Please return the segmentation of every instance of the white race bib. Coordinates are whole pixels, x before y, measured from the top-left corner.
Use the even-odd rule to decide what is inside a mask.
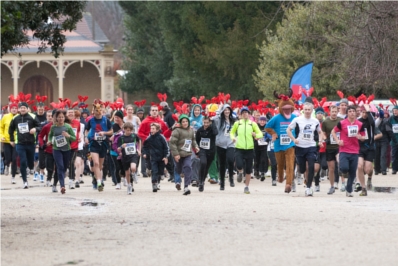
[[[187,152],[191,152],[191,147],[192,141],[190,140],[185,140],[185,142],[181,149],[182,150],[186,151]]]
[[[95,133],[94,138],[94,140],[98,141],[102,141],[106,139],[106,136],[102,136],[98,134],[100,133]]]
[[[264,138],[259,139],[256,141],[258,141],[258,145],[261,146],[268,145],[268,141],[267,143]]]
[[[303,130],[302,139],[306,141],[312,141],[313,139],[313,135],[311,130]]]
[[[398,124],[394,124],[393,126],[392,124],[393,133],[398,133]]]
[[[281,134],[280,137],[280,145],[290,145],[291,141],[290,137],[286,134]]]
[[[348,137],[356,137],[358,133],[358,125],[350,125],[348,126],[347,127],[348,133]]]
[[[77,128],[72,128],[73,131],[77,139]]]
[[[337,144],[337,143],[334,139],[331,133],[330,136],[330,144]],[[338,140],[340,140],[340,132],[338,132],[336,133]]]
[[[274,141],[272,141],[270,147],[271,150],[275,149],[274,148]]]
[[[208,150],[210,149],[210,138],[201,138],[200,145],[199,143],[200,148]]]
[[[56,147],[62,147],[66,145],[67,145],[67,143],[66,138],[62,135],[58,135],[60,136],[55,136],[55,141]]]
[[[18,125],[18,129],[20,134],[29,133],[29,128],[28,123],[21,123],[19,124]]]
[[[230,136],[230,125],[226,125],[225,129],[224,136]]]
[[[125,151],[126,155],[129,155],[136,154],[136,147],[135,143],[128,143],[127,145],[126,143]]]
[[[368,132],[366,128],[365,131],[364,139],[367,140],[369,139]]]

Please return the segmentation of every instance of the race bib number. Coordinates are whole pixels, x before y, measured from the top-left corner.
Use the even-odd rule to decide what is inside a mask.
[[[369,139],[368,132],[365,128],[365,132],[364,139],[367,140]]]
[[[55,141],[56,147],[62,147],[68,144],[67,143],[67,142],[65,137],[61,135],[57,136],[55,136]]]
[[[100,133],[95,133],[94,138],[94,140],[99,141],[104,141],[106,138],[106,136],[102,136],[98,134]]]
[[[260,138],[262,139],[258,139],[258,144],[259,146],[263,146],[268,145],[268,142],[265,141],[264,138]]]
[[[314,139],[313,138],[312,131],[310,130],[304,130],[302,135],[302,139],[306,141],[310,141]]]
[[[200,145],[199,143],[200,148],[208,150],[209,148],[210,150],[210,139],[208,138],[201,138]]]
[[[22,123],[18,124],[18,129],[20,134],[30,133],[29,132],[29,128],[28,123]]]
[[[225,128],[224,136],[229,136],[230,134],[230,127],[228,124]]]
[[[128,143],[127,145],[126,143],[125,151],[126,155],[129,155],[136,154],[136,147],[135,143]]]
[[[348,132],[348,137],[356,137],[358,133],[358,125],[349,125],[351,126],[347,126]]]
[[[331,133],[330,136],[330,144],[337,144],[337,143],[334,139]],[[340,140],[340,132],[338,132],[336,133],[338,140]]]
[[[398,124],[394,124],[393,126],[392,124],[393,133],[398,133]]]
[[[190,152],[191,151],[191,147],[192,141],[190,140],[185,140],[185,142],[181,149],[187,152]]]
[[[290,145],[291,141],[291,140],[287,134],[281,134],[280,137],[280,145]]]

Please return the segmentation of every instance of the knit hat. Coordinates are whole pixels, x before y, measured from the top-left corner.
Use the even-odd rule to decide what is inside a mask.
[[[29,107],[27,103],[25,102],[21,102],[18,104],[18,108],[19,108],[23,106],[27,108]]]
[[[248,107],[247,106],[243,106],[241,109],[240,113],[242,114],[244,112],[248,112],[250,114],[251,113]]]
[[[114,113],[114,116],[117,116],[122,119],[124,118],[123,113],[122,111],[118,110]]]
[[[340,101],[340,105],[342,103],[346,103],[348,106],[349,103],[347,98],[342,98]]]
[[[315,109],[315,113],[318,114],[325,114],[325,112],[323,108],[321,107],[319,107]]]
[[[86,114],[90,115],[90,113],[88,109],[84,108],[82,111],[82,114],[86,113]]]
[[[259,117],[259,120],[268,121],[267,117],[263,115]]]
[[[188,128],[190,125],[190,120],[188,116],[184,114],[180,115],[178,120],[181,125],[182,119],[187,119],[188,121]]]
[[[306,97],[305,101],[303,102],[307,103],[310,103],[314,105],[313,98],[311,97]]]
[[[137,108],[136,112],[137,114],[140,113],[144,113],[145,112],[143,107],[139,107],[141,108]]]

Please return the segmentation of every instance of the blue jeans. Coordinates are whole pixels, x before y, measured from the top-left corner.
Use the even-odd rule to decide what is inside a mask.
[[[392,170],[394,171],[398,171],[398,145],[392,145]]]
[[[34,168],[35,144],[16,144],[16,150],[20,158],[20,171],[22,176],[23,182],[27,182],[27,175],[26,170],[28,166],[30,170]]]
[[[350,193],[352,192],[352,188],[353,182],[356,177],[356,173],[358,165],[358,154],[352,154],[341,152],[340,151],[339,160],[339,169],[341,173],[345,174],[349,173],[348,178],[346,186],[346,191]]]
[[[71,151],[71,150],[66,151],[54,150],[53,151],[53,155],[56,165],[58,174],[58,178],[60,185],[61,189],[63,187],[65,187],[64,178],[65,180],[65,174],[68,167],[70,161]]]
[[[179,174],[184,173],[184,187],[188,187],[191,183],[192,168],[191,167],[192,163],[191,160],[191,156],[186,156],[188,157],[180,157],[179,162],[174,161],[175,167],[175,171]],[[177,181],[174,182],[177,183]]]

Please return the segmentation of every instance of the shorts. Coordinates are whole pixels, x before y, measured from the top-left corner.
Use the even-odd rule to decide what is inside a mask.
[[[84,159],[84,151],[82,150],[78,150],[76,156],[76,157],[80,157],[80,158]]]
[[[95,153],[99,154],[99,158],[105,158],[105,155],[106,157],[108,147],[107,146],[105,143],[101,144],[95,141],[91,141],[93,142],[90,142],[89,149],[90,153]]]
[[[251,174],[253,169],[254,151],[253,149],[245,150],[236,148],[235,151],[235,158],[236,166],[238,170],[242,170],[244,166],[245,168],[245,174]]]
[[[36,153],[35,151],[34,158],[34,162],[40,161],[39,160],[39,153]]]
[[[137,166],[139,158],[139,156],[138,155],[134,155],[127,161],[125,161],[124,157],[121,162],[122,162],[122,167],[124,171],[126,171],[130,169],[130,165],[131,163],[135,163]]]
[[[360,147],[359,156],[360,157],[364,159],[366,161],[373,162],[375,158],[375,150],[371,150],[365,147]]]
[[[339,153],[339,149],[327,149],[326,152],[326,159],[328,162],[331,161],[336,161],[336,157]]]

